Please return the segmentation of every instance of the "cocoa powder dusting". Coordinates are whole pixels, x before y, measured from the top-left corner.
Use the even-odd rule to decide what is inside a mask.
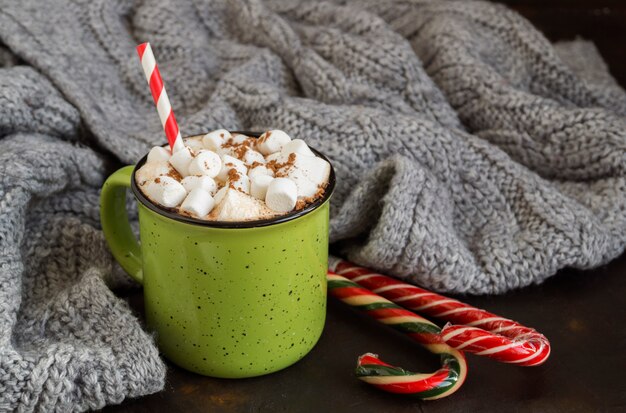
[[[268,161],[265,165],[266,167],[274,172],[276,172],[276,166],[277,162],[274,160],[270,160],[272,161]]]
[[[292,167],[295,163],[296,157],[296,153],[291,153],[288,158],[286,162],[280,163],[276,160],[271,160],[265,165],[275,173],[282,174],[280,175],[274,175],[278,177],[283,176],[287,171],[278,171],[282,169],[287,169],[287,167]]]
[[[295,210],[300,210],[304,208],[307,204],[307,201],[304,199],[298,199],[295,206]]]
[[[320,185],[318,186],[318,190],[314,196],[311,198],[315,198],[313,199],[316,200],[320,198],[324,195],[326,187],[328,183],[329,182],[327,182],[322,185]]]
[[[247,137],[247,139],[240,143],[236,143],[231,140],[227,140],[229,141],[223,143],[222,146],[224,148],[237,148],[241,146],[249,147],[253,146],[256,139],[255,138]]]
[[[172,168],[171,168],[169,172],[165,175],[172,178],[180,182],[183,178],[180,174],[179,172]]]
[[[227,183],[229,188],[239,190],[239,188],[236,188],[234,182],[240,179],[241,175],[240,174],[236,169],[232,168],[228,171],[228,178]]]
[[[228,180],[231,181],[235,181],[240,179],[240,174],[236,169],[232,168],[228,171]],[[232,183],[231,186],[232,188]]]
[[[154,182],[158,184],[158,183],[162,182],[161,181],[160,177],[156,177],[158,178],[155,178]]]
[[[249,149],[249,147],[243,144],[235,146],[234,147],[234,152],[236,156],[239,160],[243,160],[246,154]]]
[[[258,143],[262,143],[266,141],[269,137],[271,135],[271,131],[267,131],[259,137],[257,141]]]
[[[323,197],[327,183],[323,185],[319,185],[318,188],[317,192],[312,196],[298,199],[296,203],[295,209],[298,210],[302,209],[309,205],[313,203],[322,197]]]

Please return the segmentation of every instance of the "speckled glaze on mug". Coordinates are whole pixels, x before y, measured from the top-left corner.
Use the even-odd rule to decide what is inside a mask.
[[[101,219],[105,236],[115,257],[129,274],[144,285],[145,311],[148,328],[155,332],[160,350],[171,361],[188,370],[213,377],[240,378],[262,375],[282,369],[295,363],[311,350],[322,333],[326,311],[326,275],[328,256],[329,199],[334,187],[334,171],[324,198],[306,208],[272,220],[235,223],[208,222],[180,216],[153,204],[144,197],[134,183],[134,173],[145,161],[145,157],[134,167],[124,167],[112,175],[103,186],[101,198]],[[129,185],[138,201],[141,247],[132,235],[124,205],[125,192]]]

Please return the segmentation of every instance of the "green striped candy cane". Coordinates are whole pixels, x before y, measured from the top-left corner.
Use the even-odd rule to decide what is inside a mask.
[[[431,352],[440,355],[442,367],[433,373],[416,373],[382,362],[376,354],[368,353],[360,356],[357,363],[356,374],[359,379],[387,392],[407,394],[426,400],[439,399],[450,395],[460,388],[466,378],[467,364],[463,353],[452,348],[443,342],[440,335],[441,328],[420,316],[407,310],[343,277],[329,271],[327,277],[329,294],[349,305],[368,314],[377,320],[409,336]]]

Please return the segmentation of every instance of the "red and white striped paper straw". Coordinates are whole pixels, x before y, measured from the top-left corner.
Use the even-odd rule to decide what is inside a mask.
[[[152,96],[157,107],[158,114],[170,146],[172,153],[184,148],[184,146],[178,125],[167,94],[152,50],[150,44],[148,42],[140,44],[136,47],[141,63],[142,67],[151,91]]]

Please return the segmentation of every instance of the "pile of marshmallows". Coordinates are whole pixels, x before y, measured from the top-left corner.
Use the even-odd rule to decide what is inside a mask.
[[[268,218],[300,208],[320,197],[329,179],[330,167],[328,162],[316,156],[302,139],[292,139],[282,130],[267,131],[257,139],[219,129],[202,136],[185,139],[183,148],[172,154],[168,148],[158,146],[151,149],[147,157],[147,161],[136,173],[136,181],[143,193],[153,202],[167,208],[176,208],[177,212],[205,220],[236,221]]]

